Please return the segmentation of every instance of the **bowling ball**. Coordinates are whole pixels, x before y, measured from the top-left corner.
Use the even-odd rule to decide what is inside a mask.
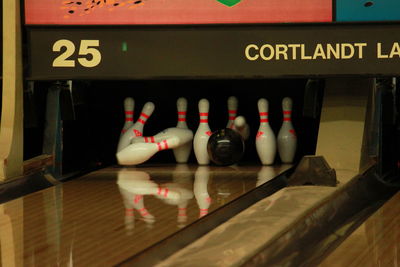
[[[208,141],[207,146],[207,150],[211,161],[218,165],[231,165],[237,163],[242,157],[244,153],[244,142],[242,136],[237,132],[229,128],[225,128],[213,132]]]

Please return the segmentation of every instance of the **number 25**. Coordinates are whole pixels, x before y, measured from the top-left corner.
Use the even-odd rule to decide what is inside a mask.
[[[99,47],[99,40],[81,40],[79,48],[78,55],[82,56],[84,57],[78,57],[77,59],[80,65],[84,66],[89,68],[97,66],[101,61],[101,52],[95,47]],[[61,39],[56,41],[53,45],[53,52],[61,52],[62,47],[65,47],[65,51],[63,52],[57,57],[53,61],[52,67],[75,67],[75,60],[69,58],[74,54],[75,50],[75,45],[72,41],[65,39]],[[86,56],[91,54],[91,58],[89,60]]]

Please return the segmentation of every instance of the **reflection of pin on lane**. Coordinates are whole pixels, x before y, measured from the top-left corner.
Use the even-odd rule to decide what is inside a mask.
[[[209,101],[206,99],[201,99],[198,104],[199,112],[200,119],[198,128],[193,141],[194,151],[198,164],[203,165],[208,165],[210,161],[207,149],[208,140],[211,135],[211,131],[208,123],[209,107]]]
[[[271,179],[275,178],[278,173],[279,169],[269,166],[263,166],[258,173],[256,185],[257,186],[261,185],[271,180]]]
[[[117,159],[119,164],[124,165],[133,165],[140,164],[148,160],[155,154],[160,151],[168,149],[173,149],[185,144],[193,139],[193,132],[188,129],[172,128],[168,128],[152,138],[145,139],[144,137],[139,140],[146,140],[155,141],[150,143],[140,142],[134,142],[123,149],[116,154]]]
[[[179,128],[188,129],[188,127],[186,121],[187,106],[187,102],[186,98],[182,97],[177,100],[177,102],[178,122],[176,127]],[[191,152],[192,148],[192,142],[188,142],[188,143],[179,147],[174,149],[173,152],[177,163],[185,163],[187,162]]]
[[[168,187],[169,189],[180,193],[180,199],[163,199],[164,202],[170,205],[176,205],[178,210],[177,215],[177,219],[178,227],[180,228],[184,226],[187,220],[187,207],[189,200],[193,198],[193,193],[192,189],[193,185],[192,180],[192,175],[187,165],[185,164],[177,164],[174,171],[172,173],[173,182],[163,185]]]
[[[209,169],[209,167],[205,166],[202,166],[198,167],[195,173],[194,189],[194,193],[197,203],[199,207],[199,217],[202,217],[208,214],[209,208],[211,204],[211,197],[209,196],[208,189],[208,183],[210,174]]]
[[[238,101],[236,97],[234,96],[230,96],[227,101],[228,111],[228,116],[229,114],[228,121],[226,128],[234,129],[234,121],[236,117],[237,113],[238,105]]]
[[[152,114],[155,108],[154,104],[151,102],[147,102],[143,107],[140,116],[136,122],[135,124],[134,124],[129,128],[127,130],[120,138],[118,145],[117,152],[127,147],[130,143],[132,138],[143,135],[143,130],[145,123],[146,125],[147,120]]]
[[[141,171],[135,171],[124,169],[118,172],[118,176],[117,183],[119,187],[135,195],[153,195],[159,198],[163,199],[167,198],[176,199],[180,199],[181,197],[180,193],[174,190],[170,190],[169,188],[164,186],[162,187],[158,185],[150,179],[150,177],[148,173]]]
[[[271,128],[269,124],[268,113],[269,107],[268,102],[265,98],[261,98],[258,102],[258,107],[260,119],[260,125],[256,137],[256,147],[258,155],[262,164],[267,165],[273,164],[275,158],[276,152],[276,140],[275,135]]]
[[[281,159],[283,163],[292,163],[295,155],[297,144],[297,137],[291,121],[292,105],[292,99],[286,96],[282,101],[283,118],[283,122],[280,130],[278,134],[278,140],[277,138],[278,146],[278,151]]]
[[[134,105],[135,103],[133,98],[129,97],[128,97],[124,99],[124,104],[125,122],[123,128],[121,132],[121,136],[133,125],[134,109]]]
[[[127,235],[131,235],[135,226],[134,208],[133,206],[132,197],[131,197],[133,194],[126,190],[120,187],[119,186],[119,190],[122,196],[125,209],[125,214],[124,218],[125,228]]]

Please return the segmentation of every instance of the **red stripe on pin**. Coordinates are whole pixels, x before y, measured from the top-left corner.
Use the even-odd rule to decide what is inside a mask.
[[[291,114],[291,111],[283,111],[283,114]]]
[[[142,116],[147,119],[148,117],[149,119],[149,115],[145,114],[146,113],[141,113],[140,117],[141,116]]]
[[[236,117],[234,116],[229,116],[229,120],[235,120]]]
[[[157,143],[158,149],[160,152],[162,150],[162,146],[161,143]]]
[[[151,142],[151,143],[155,143],[155,140],[153,136],[151,138],[150,136]]]
[[[167,140],[163,140],[163,141],[165,148],[163,149],[168,149],[168,145]]]
[[[135,195],[134,202],[134,203],[138,203],[142,198],[142,196],[141,195],[137,195],[136,197]]]
[[[125,215],[128,216],[133,216],[134,214],[133,209],[125,209]]]
[[[208,119],[200,119],[200,123],[208,123]]]
[[[135,113],[132,111],[125,111],[125,114],[128,115],[132,115]]]
[[[186,112],[184,111],[178,111],[178,115],[186,115]]]
[[[140,118],[136,121],[141,123],[144,124],[147,122],[145,121]]]
[[[208,116],[209,113],[199,113],[201,117],[202,116]]]
[[[260,122],[269,122],[269,119],[260,119]]]
[[[268,112],[259,112],[259,115],[262,116],[268,116]]]
[[[165,188],[164,196],[167,197],[168,195],[169,189],[167,188]]]
[[[186,119],[184,118],[178,118],[178,121],[186,121]]]
[[[133,118],[126,118],[125,121],[133,121]]]
[[[283,121],[291,121],[291,118],[284,118]]]
[[[231,114],[236,114],[237,111],[235,110],[228,110],[228,113]]]

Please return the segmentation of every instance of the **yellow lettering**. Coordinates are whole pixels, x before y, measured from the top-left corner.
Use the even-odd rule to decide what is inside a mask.
[[[394,58],[392,57],[396,56],[400,57],[400,47],[398,42],[395,42],[392,47],[391,54],[390,52],[389,58]]]
[[[354,55],[354,48],[352,44],[346,43],[342,43],[341,46],[341,59],[349,59],[353,57]],[[348,50],[348,54],[346,53],[347,51],[345,50]],[[347,48],[349,49],[346,49]]]
[[[358,58],[361,59],[363,58],[363,47],[366,47],[367,45],[367,43],[355,43],[354,46],[358,48]]]
[[[300,47],[300,44],[289,44],[288,47],[292,49],[292,59],[295,60],[297,59],[297,53],[296,49]]]
[[[260,55],[263,60],[269,60],[273,58],[275,53],[274,50],[274,48],[269,44],[264,44],[260,49]],[[266,57],[264,51],[267,47],[270,51],[270,53],[268,57]]]
[[[310,59],[313,57],[305,55],[305,45],[303,44],[301,44],[301,59]]]
[[[317,45],[314,52],[313,59],[317,59],[315,58],[320,57],[323,59],[326,59],[326,56],[323,48],[321,44],[317,44]]]
[[[276,47],[276,60],[279,60],[280,59],[280,55],[282,55],[284,59],[284,60],[288,60],[288,54],[287,56],[288,47],[286,45],[282,44],[277,44]]]
[[[247,59],[253,61],[258,59],[259,57],[259,56],[256,52],[254,56],[251,56],[250,53],[250,49],[253,49],[257,51],[258,50],[258,46],[254,44],[249,44],[245,49],[245,55]]]
[[[388,58],[388,55],[383,55],[382,52],[382,43],[377,43],[377,58]]]
[[[331,55],[333,55],[335,59],[340,59],[340,46],[337,42],[335,45],[335,49],[331,44],[327,44],[327,58],[330,59],[331,59]]]

